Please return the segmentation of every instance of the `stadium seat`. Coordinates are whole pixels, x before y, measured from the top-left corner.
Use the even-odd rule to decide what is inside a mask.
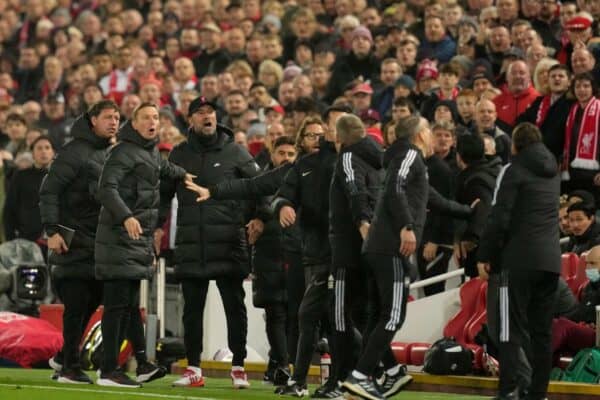
[[[457,314],[447,322],[443,332],[444,337],[453,337],[458,342],[462,344],[465,343],[465,328],[467,324],[473,316],[478,303],[478,298],[480,297],[481,289],[485,282],[478,278],[474,278],[463,284],[460,290],[460,297],[461,307]]]
[[[587,281],[587,277],[585,272],[586,266],[586,260],[584,255],[578,258],[578,262],[575,267],[573,275],[565,280],[575,296],[578,296],[581,285]]]
[[[487,282],[484,282],[482,285],[473,316],[467,323],[465,327],[465,337],[466,343],[471,344],[475,344],[475,338],[480,331],[483,324],[487,322]]]
[[[398,363],[403,364],[408,364],[410,359],[408,349],[408,343],[400,342],[392,342],[391,344],[391,348],[394,355]]]
[[[561,276],[566,280],[567,280],[576,274],[577,266],[579,261],[579,257],[574,253],[566,253],[561,255]]]
[[[424,364],[424,360],[426,351],[431,347],[431,344],[425,343],[416,342],[416,343],[410,343],[407,350],[409,355],[409,364],[412,365],[420,366]]]

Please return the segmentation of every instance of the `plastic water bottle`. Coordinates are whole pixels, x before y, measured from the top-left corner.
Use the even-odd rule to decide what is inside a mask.
[[[324,353],[321,355],[320,362],[320,367],[321,385],[325,384],[329,378],[330,374],[331,361],[331,357],[329,353]]]

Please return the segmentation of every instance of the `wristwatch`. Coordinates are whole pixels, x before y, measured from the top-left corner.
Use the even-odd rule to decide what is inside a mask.
[[[408,224],[404,226],[404,229],[408,231],[412,231],[413,229],[413,224]]]

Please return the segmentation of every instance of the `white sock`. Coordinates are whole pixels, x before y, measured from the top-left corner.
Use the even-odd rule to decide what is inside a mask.
[[[400,370],[400,365],[396,365],[396,366],[390,369],[386,370],[386,374],[392,376],[397,375]]]
[[[244,367],[240,366],[232,366],[232,371],[244,371]]]
[[[353,370],[352,372],[352,376],[357,379],[362,380],[367,379],[367,376],[363,374],[356,370]]]

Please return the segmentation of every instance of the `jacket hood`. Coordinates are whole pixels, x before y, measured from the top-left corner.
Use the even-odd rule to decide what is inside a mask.
[[[83,113],[80,117],[76,119],[71,130],[73,138],[80,139],[84,140],[90,143],[96,148],[100,149],[107,148],[110,144],[110,140],[106,138],[103,138],[97,135],[93,132],[92,127],[91,121],[87,113]]]
[[[479,161],[471,163],[465,170],[461,171],[460,175],[466,183],[475,178],[478,178],[490,183],[493,188],[497,177],[502,167],[502,161],[500,157],[486,158],[484,157]]]
[[[557,167],[557,163],[554,156],[546,147],[543,143],[539,142],[528,146],[517,154],[513,159],[513,162],[517,163],[533,173],[537,176],[549,178],[556,176],[558,170]]]
[[[383,154],[380,148],[374,141],[368,136],[356,143],[345,147],[341,150],[340,154],[351,152],[355,154],[360,158],[376,169],[382,168],[383,160]]]
[[[132,126],[129,120],[122,128],[119,134],[119,140],[136,144],[144,148],[149,149],[155,147],[159,140],[158,136],[153,139],[146,139],[141,136]]]

